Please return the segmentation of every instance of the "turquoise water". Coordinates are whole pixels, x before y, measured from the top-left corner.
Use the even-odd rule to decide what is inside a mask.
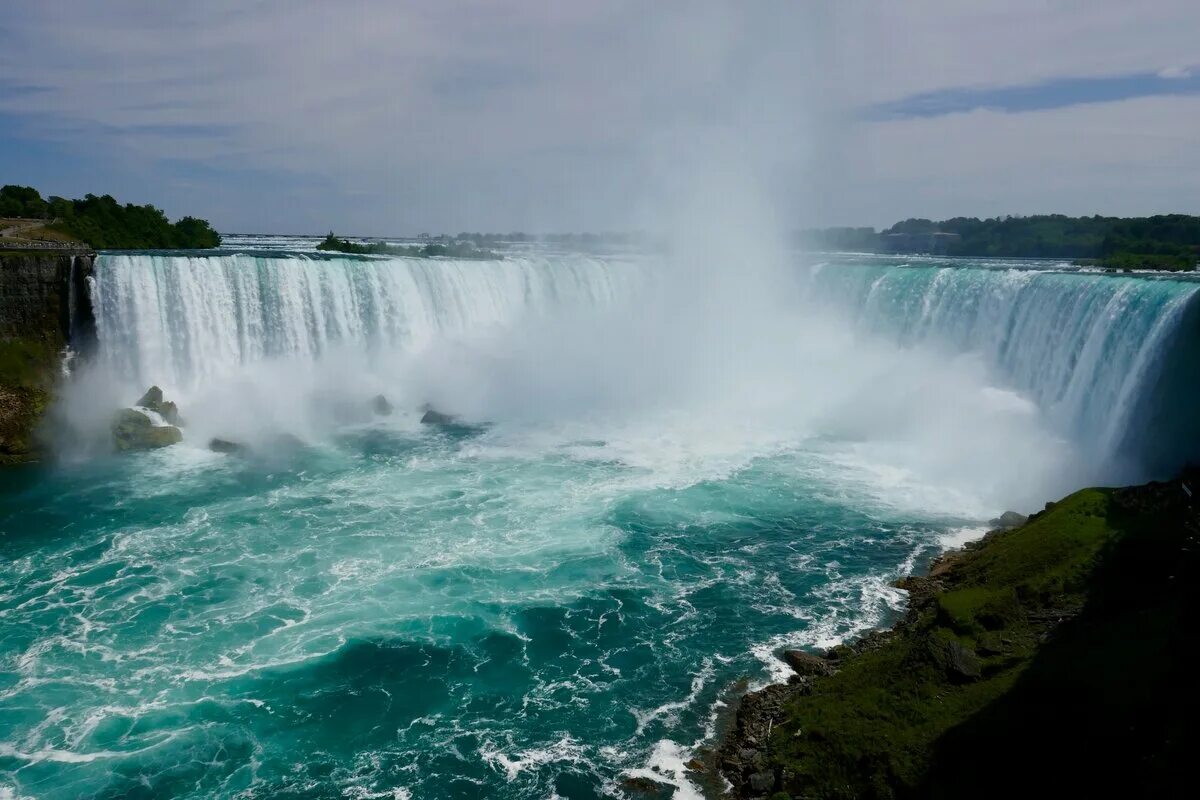
[[[948,544],[976,534],[1011,501],[1026,511],[1120,457],[1123,440],[1110,432],[1151,402],[1165,354],[1179,348],[1195,284],[1015,270],[857,263],[800,274],[792,287],[803,315],[737,320],[669,378],[688,387],[687,398],[649,403],[665,365],[685,363],[700,332],[673,316],[648,339],[644,313],[628,317],[629,346],[607,316],[604,337],[557,320],[558,343],[512,335],[522,322],[568,308],[571,322],[622,304],[651,280],[637,263],[537,258],[494,264],[145,256],[102,259],[98,269],[98,372],[76,376],[63,413],[74,430],[148,383],[158,379],[189,421],[182,446],[119,458],[87,447],[65,451],[62,462],[0,472],[0,797],[586,798],[623,796],[622,780],[649,774],[693,798],[700,790],[682,765],[713,736],[726,703],[742,686],[782,677],[781,648],[829,645],[899,614],[905,597],[890,586]],[[421,426],[419,404],[426,397],[459,399],[463,424]],[[232,433],[256,447],[246,460],[207,452],[207,436]],[[398,407],[390,418],[341,412],[384,390]]]
[[[818,453],[783,453],[659,486],[654,472],[620,463],[598,442],[565,442],[542,450],[488,430],[416,431],[370,426],[322,445],[245,463],[202,453],[160,453],[71,467],[1,472],[5,560],[0,568],[0,730],[0,781],[22,797],[609,797],[625,771],[661,765],[673,779],[684,753],[711,734],[719,702],[739,676],[763,679],[771,651],[784,643],[828,643],[887,618],[903,601],[886,583],[935,552],[943,532],[967,521],[896,513],[880,506]]]

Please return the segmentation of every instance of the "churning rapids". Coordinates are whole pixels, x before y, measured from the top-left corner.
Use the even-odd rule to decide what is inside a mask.
[[[529,252],[498,261],[333,258],[260,250],[195,257],[161,254],[100,256],[94,280],[98,349],[72,378],[54,424],[64,434],[59,464],[0,472],[0,797],[582,798],[623,795],[622,781],[641,775],[675,785],[680,799],[700,795],[684,765],[711,736],[740,677],[763,683],[782,672],[774,654],[785,646],[826,645],[891,619],[905,600],[889,583],[1009,507],[1025,511],[1088,482],[1135,480],[1167,472],[1195,454],[1196,422],[1182,401],[1198,384],[1198,283],[1179,278],[1110,276],[1006,264],[843,256],[789,266],[763,296],[744,297],[733,264],[716,281],[650,259]],[[118,458],[103,452],[106,421],[155,382],[178,402],[187,427],[182,445]],[[420,425],[423,403],[461,416],[454,426]],[[249,444],[246,458],[208,452],[213,435]],[[388,397],[396,413],[374,417],[370,398]]]

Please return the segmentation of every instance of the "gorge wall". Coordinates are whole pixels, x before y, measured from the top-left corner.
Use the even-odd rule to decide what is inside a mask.
[[[86,349],[95,338],[88,278],[93,268],[94,256],[38,251],[0,252],[0,464],[29,460],[37,455],[36,428],[50,402],[55,386],[63,372],[63,360],[69,344]]]

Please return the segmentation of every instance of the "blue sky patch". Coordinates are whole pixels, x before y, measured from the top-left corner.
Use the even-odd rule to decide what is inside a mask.
[[[1161,73],[1139,73],[1105,77],[1061,78],[1025,85],[994,87],[957,87],[921,93],[866,109],[864,116],[872,120],[886,120],[934,117],[983,109],[1008,113],[1049,110],[1085,104],[1111,102],[1152,96],[1200,94],[1200,71],[1172,70]]]

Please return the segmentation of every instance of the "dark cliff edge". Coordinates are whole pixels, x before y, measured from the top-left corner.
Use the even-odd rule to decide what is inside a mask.
[[[898,584],[910,593],[910,610],[898,625],[822,654],[789,653],[796,673],[789,682],[745,696],[707,768],[722,771],[736,798],[946,798],[969,797],[1176,796],[1191,783],[1191,761],[1200,737],[1196,723],[1200,697],[1192,676],[1193,632],[1200,601],[1200,471],[1193,469],[1174,481],[1117,489],[1085,489],[1051,505],[1019,528],[994,532],[965,550],[943,554],[925,576],[905,579]]]
[[[48,250],[11,250],[0,250],[0,465],[33,460],[40,456],[38,426],[51,401],[56,387],[63,377],[63,360],[69,345],[77,354],[86,355],[95,339],[89,280],[94,263],[94,253],[78,254]]]

